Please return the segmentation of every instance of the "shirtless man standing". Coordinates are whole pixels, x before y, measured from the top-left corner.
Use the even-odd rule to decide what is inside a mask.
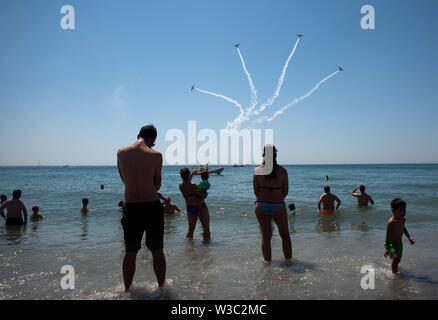
[[[374,205],[374,202],[370,195],[369,196],[366,192],[365,194],[365,186],[363,185],[359,185],[351,192],[352,196],[356,197],[358,202],[358,207],[368,207],[368,203],[370,203]],[[360,189],[360,193],[355,193],[358,188]]]
[[[27,211],[23,201],[20,200],[22,194],[21,190],[13,190],[13,199],[6,200],[0,208],[0,214],[6,221],[5,225],[20,225],[27,224]],[[5,207],[7,210],[7,215],[4,214]],[[24,221],[23,219],[24,216]]]
[[[334,194],[330,193],[330,188],[327,184],[324,188],[325,193],[321,195],[321,196],[318,202],[318,210],[322,213],[324,214],[329,213],[333,213],[335,212],[334,201],[338,202],[337,203],[336,210],[338,209],[341,203],[341,200]],[[323,204],[323,208],[321,211],[321,202]]]
[[[141,128],[137,137],[137,141],[130,145],[119,149],[117,154],[119,174],[125,186],[125,199],[126,203],[124,215],[121,221],[124,230],[125,248],[125,254],[123,262],[123,272],[125,292],[130,289],[135,272],[137,251],[141,248],[141,242],[144,232],[146,232],[146,245],[152,253],[154,270],[159,287],[164,286],[166,270],[166,262],[163,250],[164,222],[163,209],[159,199],[161,195],[157,192],[161,186],[162,153],[152,149],[157,136],[157,130],[152,124]]]

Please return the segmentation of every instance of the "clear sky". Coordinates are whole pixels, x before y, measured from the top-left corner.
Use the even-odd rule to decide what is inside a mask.
[[[198,91],[190,91],[191,85],[238,100],[245,108],[249,106],[251,92],[237,50],[232,46],[238,42],[261,102],[273,95],[281,72],[299,33],[304,34],[289,65],[279,97],[261,116],[269,116],[292,100],[305,94],[319,81],[341,66],[346,70],[337,74],[319,87],[311,96],[287,110],[272,121],[259,124],[248,121],[241,127],[272,128],[280,164],[409,163],[438,162],[438,110],[437,106],[438,82],[435,78],[438,74],[438,1],[313,0],[309,1],[226,0],[216,1],[197,0],[185,1],[21,0],[0,2],[0,165],[116,165],[116,149],[134,142],[141,126],[152,123],[158,128],[157,149],[164,153],[169,144],[163,137],[169,129],[178,128],[187,133],[187,121],[196,120],[198,129],[209,128],[218,132],[239,114],[239,109],[230,102]],[[62,5],[72,5],[75,9],[75,30],[63,30],[60,25]],[[375,30],[361,29],[361,7],[368,4],[375,8]]]

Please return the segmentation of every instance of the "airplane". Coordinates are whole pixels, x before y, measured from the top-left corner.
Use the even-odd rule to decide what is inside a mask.
[[[241,45],[239,44],[234,45],[235,48],[237,48]]]
[[[193,91],[195,89],[195,85],[194,85],[191,87],[191,91]]]
[[[303,35],[301,34],[297,34],[298,39],[299,38],[303,37]]]
[[[344,71],[339,65],[338,68],[339,71]]]

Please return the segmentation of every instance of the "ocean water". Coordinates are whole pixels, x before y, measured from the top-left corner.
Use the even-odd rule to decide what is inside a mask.
[[[116,167],[0,167],[0,192],[11,197],[12,189],[22,189],[22,198],[29,212],[32,205],[39,205],[46,219],[20,227],[4,227],[4,222],[0,223],[0,299],[192,299],[196,300],[219,299],[438,299],[438,293],[438,232],[438,164],[410,165],[341,165],[287,166],[290,188],[286,203],[296,203],[296,216],[288,216],[294,254],[292,262],[283,260],[281,241],[275,226],[272,241],[272,263],[264,262],[261,251],[261,235],[254,212],[254,197],[252,189],[253,166],[235,168],[227,165],[221,176],[210,176],[211,188],[206,202],[209,208],[212,240],[209,244],[202,244],[202,230],[198,221],[194,241],[186,241],[187,221],[183,199],[179,192],[179,167],[164,167],[161,192],[170,196],[173,202],[183,209],[183,213],[165,217],[164,247],[167,264],[167,286],[163,289],[158,289],[152,266],[152,256],[143,243],[138,258],[133,290],[126,295],[123,291],[122,262],[124,251],[123,235],[117,203],[123,199],[124,188]],[[392,275],[390,269],[391,260],[383,258],[386,223],[391,216],[390,201],[401,196],[407,203],[407,228],[417,242],[413,246],[404,238],[404,251],[399,275]],[[327,183],[342,202],[341,207],[334,215],[322,216],[316,210],[317,201]],[[366,209],[359,209],[350,193],[357,184],[365,184],[376,205]],[[65,265],[73,266],[75,273],[75,289],[61,289],[61,268]],[[361,289],[362,266],[371,266],[375,272],[374,289]],[[85,197],[89,198],[91,211],[86,216],[80,213],[81,199]]]

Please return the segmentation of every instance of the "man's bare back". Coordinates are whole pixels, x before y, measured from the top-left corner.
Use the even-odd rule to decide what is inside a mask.
[[[358,202],[358,207],[368,207],[368,203],[374,204],[374,202],[370,195],[364,192],[365,188],[363,185],[358,185],[352,192],[352,196],[356,197]],[[355,193],[355,191],[359,188],[361,188],[361,192],[359,193]]]
[[[9,218],[22,218],[22,211],[27,213],[26,209],[23,202],[21,200],[13,199],[8,199],[1,207],[1,209],[7,209],[7,213],[6,217]]]
[[[128,203],[136,203],[153,201],[159,199],[157,191],[161,185],[161,179],[162,157],[161,153],[152,149],[145,144],[141,138],[138,141],[126,147],[119,149],[117,154],[118,162],[118,167],[120,175],[125,185],[125,201]]]
[[[335,209],[334,202],[337,201],[338,203],[336,207],[336,209],[338,209],[340,205],[341,201],[340,200],[335,194],[329,193],[324,193],[320,198],[318,202],[318,209],[321,210],[321,203],[323,207],[323,210],[333,210]]]

